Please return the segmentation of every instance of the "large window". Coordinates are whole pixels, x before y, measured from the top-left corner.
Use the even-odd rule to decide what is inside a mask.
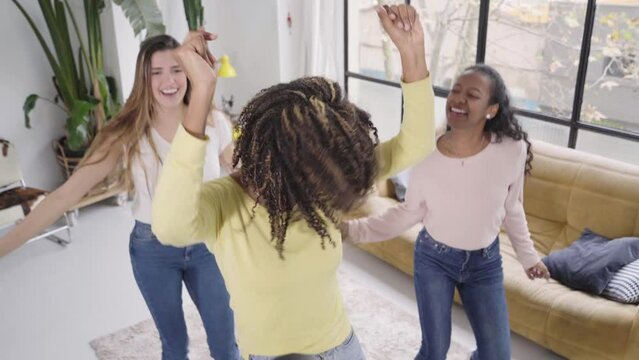
[[[639,164],[639,35],[639,0],[492,0],[404,0],[415,6],[419,13],[424,27],[428,60],[437,96],[446,97],[454,77],[467,66],[477,62],[484,62],[493,66],[502,74],[508,86],[521,123],[533,138],[633,163]],[[352,100],[364,107],[375,104],[377,110],[388,106],[383,121],[400,121],[399,105],[389,103],[399,101],[397,88],[401,70],[398,53],[381,28],[374,9],[375,5],[403,2],[378,0],[345,0],[346,27],[345,52],[345,83]],[[386,124],[384,133],[397,128]]]

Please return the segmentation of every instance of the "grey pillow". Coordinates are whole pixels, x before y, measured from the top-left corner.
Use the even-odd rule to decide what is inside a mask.
[[[593,294],[600,295],[606,287],[615,273],[624,266],[639,258],[639,238],[629,237],[612,240],[586,229],[579,238],[568,247],[551,253],[542,259],[550,271],[551,277],[565,285],[577,290],[582,290]]]

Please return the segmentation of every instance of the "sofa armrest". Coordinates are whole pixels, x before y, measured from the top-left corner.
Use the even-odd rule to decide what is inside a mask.
[[[383,197],[391,198],[395,200],[397,200],[395,190],[395,188],[393,184],[389,179],[384,179],[386,180],[381,180],[376,183],[377,192],[378,196]]]

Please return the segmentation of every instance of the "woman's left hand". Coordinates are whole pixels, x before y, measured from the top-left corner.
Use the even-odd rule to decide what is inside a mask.
[[[201,88],[210,89],[214,89],[217,78],[215,68],[216,59],[208,49],[207,42],[216,39],[217,35],[207,32],[202,28],[198,30],[190,32],[180,47],[175,50],[175,55],[182,68],[194,89]]]
[[[533,280],[537,278],[543,278],[547,280],[550,278],[550,274],[547,268],[544,263],[541,261],[537,263],[537,264],[530,268],[526,270],[526,273],[529,278],[529,279]]]
[[[211,106],[215,90],[217,78],[215,68],[216,59],[210,53],[207,46],[207,41],[214,40],[217,36],[200,28],[199,30],[190,32],[181,46],[174,50],[174,54],[182,69],[186,75],[190,82],[190,99],[184,119],[182,123],[186,131],[195,137],[202,138],[204,137],[207,118],[211,112]]]

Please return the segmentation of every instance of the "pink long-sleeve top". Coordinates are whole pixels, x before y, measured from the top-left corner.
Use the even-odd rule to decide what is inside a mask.
[[[524,141],[503,137],[502,142],[496,142],[494,137],[489,145],[477,154],[463,159],[448,157],[436,150],[411,170],[405,202],[389,209],[381,215],[352,220],[347,223],[347,236],[355,242],[377,242],[395,237],[421,221],[434,239],[451,247],[467,250],[475,250],[487,247],[494,241],[502,224],[516,252],[519,262],[527,269],[538,263],[540,258],[531,240],[523,207],[523,189],[527,149]]]

